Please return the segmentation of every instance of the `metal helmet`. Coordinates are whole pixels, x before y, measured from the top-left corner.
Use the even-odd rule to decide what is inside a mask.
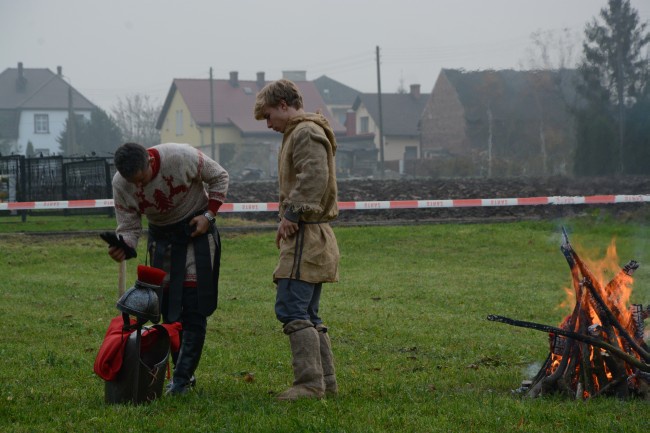
[[[144,321],[150,321],[157,324],[160,320],[160,314],[159,299],[154,286],[136,281],[135,286],[126,291],[117,302],[116,307],[121,311]]]
[[[160,299],[158,293],[160,292],[162,281],[166,273],[159,269],[141,265],[138,265],[138,277],[134,286],[125,292],[119,299],[116,305],[117,309],[126,314],[135,316],[140,324],[150,321],[157,324],[160,320]]]

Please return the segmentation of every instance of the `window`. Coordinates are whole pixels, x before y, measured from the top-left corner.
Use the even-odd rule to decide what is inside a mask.
[[[34,114],[34,133],[39,134],[49,134],[49,114]]]
[[[404,159],[417,159],[417,150],[418,150],[417,146],[405,146]]]
[[[369,131],[369,118],[370,117],[364,116],[360,118],[360,131],[359,131],[361,134],[370,132]]]
[[[176,136],[180,136],[184,134],[183,127],[183,111],[181,110],[176,110]]]

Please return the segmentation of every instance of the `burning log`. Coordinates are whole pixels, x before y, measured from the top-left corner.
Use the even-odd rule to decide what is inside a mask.
[[[646,372],[650,372],[650,364],[644,363],[635,357],[613,346],[599,338],[595,338],[588,335],[570,331],[560,328],[532,322],[521,321],[497,315],[488,315],[487,320],[499,322],[515,326],[528,328],[547,332],[553,334],[562,335],[570,338],[609,351],[609,354],[617,356],[642,371]]]
[[[488,315],[488,320],[546,332],[549,336],[550,352],[543,366],[533,379],[520,388],[529,398],[547,394],[561,393],[584,399],[605,395],[613,395],[623,399],[635,394],[650,399],[650,352],[644,340],[644,319],[649,317],[650,307],[644,310],[642,305],[634,304],[627,308],[625,304],[631,290],[627,287],[633,282],[632,274],[640,265],[632,260],[618,271],[612,280],[606,285],[601,282],[571,246],[564,228],[561,250],[569,265],[576,302],[572,312],[559,327],[517,320],[497,315]]]

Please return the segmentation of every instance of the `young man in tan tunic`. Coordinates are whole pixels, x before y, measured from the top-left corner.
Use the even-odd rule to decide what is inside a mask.
[[[319,316],[319,307],[322,283],[338,281],[339,252],[335,235],[329,223],[338,216],[335,164],[336,139],[324,115],[304,112],[301,93],[293,82],[283,79],[268,84],[257,94],[254,115],[257,120],[266,120],[267,127],[284,134],[278,160],[280,222],[276,236],[276,245],[280,251],[279,262],[272,277],[277,286],[275,310],[277,319],[283,323],[283,330],[289,337],[293,359],[292,363],[294,375],[294,385],[276,397],[282,401],[337,394],[338,390],[330,341],[326,327]]]

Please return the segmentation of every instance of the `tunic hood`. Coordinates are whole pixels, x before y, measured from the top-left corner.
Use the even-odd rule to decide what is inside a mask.
[[[331,146],[332,155],[336,154],[337,145],[335,135],[326,117],[319,113],[306,113],[290,118],[284,132],[285,136],[289,135],[301,122],[308,121],[315,123],[323,129]]]

